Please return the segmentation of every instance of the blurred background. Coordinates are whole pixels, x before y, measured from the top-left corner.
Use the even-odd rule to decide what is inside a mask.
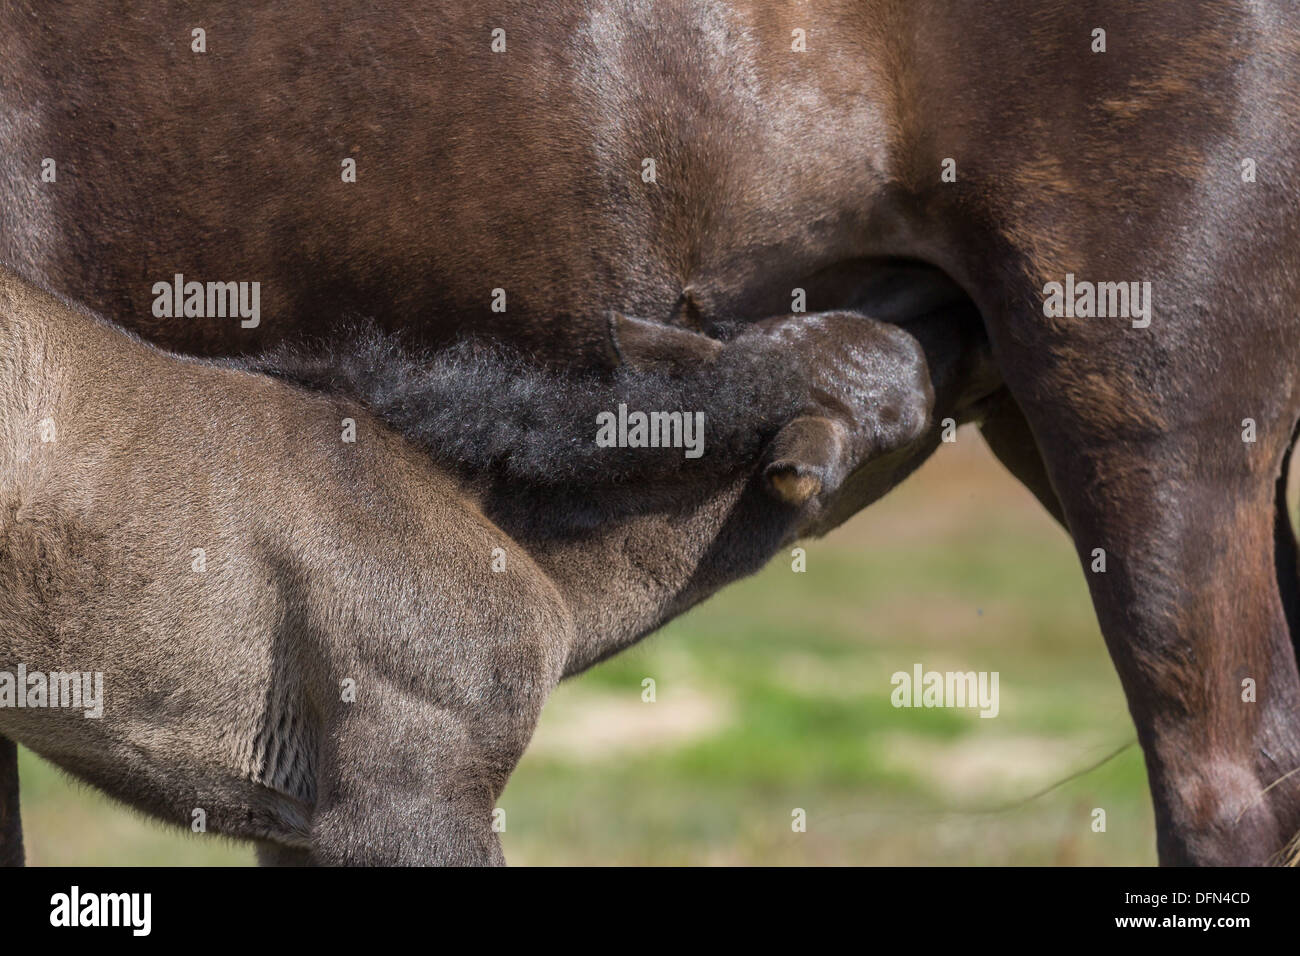
[[[1034,498],[993,459],[975,430],[965,428],[904,485],[825,539],[806,543],[806,572],[794,573],[788,552],[628,652],[561,686],[546,707],[535,740],[498,804],[506,812],[505,851],[510,864],[776,864],[1155,865],[1155,835],[1141,754],[1135,744],[1091,771],[1087,769],[1136,737],[1070,542]],[[249,865],[253,850],[218,837],[193,835],[142,819],[23,750],[20,765],[28,860],[31,865]],[[893,708],[890,677],[917,664],[931,671],[999,671],[1000,713],[983,720],[977,710]],[[792,810],[806,811],[807,832],[792,832]],[[1093,808],[1106,811],[1106,832],[1092,831]],[[642,702],[645,678],[655,680],[655,702]]]

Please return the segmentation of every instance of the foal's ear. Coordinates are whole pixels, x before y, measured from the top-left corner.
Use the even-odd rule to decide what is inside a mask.
[[[672,326],[611,312],[608,316],[608,343],[614,364],[641,370],[667,372],[680,372],[710,362],[723,347],[722,343],[705,335]]]

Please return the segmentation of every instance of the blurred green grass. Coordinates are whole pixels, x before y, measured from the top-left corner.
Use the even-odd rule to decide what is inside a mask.
[[[536,739],[498,804],[506,811],[505,851],[513,864],[1155,864],[1154,831],[1141,754],[1136,747],[1040,796],[1024,799],[1096,762],[1135,736],[1121,691],[1100,637],[1079,565],[1067,538],[1033,499],[989,455],[975,432],[965,428],[910,481],[827,538],[805,544],[807,571],[794,574],[788,553],[624,654],[561,687],[546,708]],[[229,841],[172,831],[124,810],[23,751],[20,768],[29,860],[32,864],[251,864],[252,850]],[[972,710],[892,708],[890,676],[919,662],[928,670],[999,671],[1000,714],[983,720]],[[1106,832],[1092,832],[1093,808],[1106,810]],[[807,832],[791,831],[795,808],[806,811]],[[655,680],[655,702],[642,702],[644,679]]]

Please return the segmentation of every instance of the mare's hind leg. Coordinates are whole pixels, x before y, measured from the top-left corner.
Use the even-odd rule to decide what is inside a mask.
[[[1156,816],[1160,860],[1172,864],[1261,864],[1273,861],[1300,827],[1300,774],[1286,775],[1300,766],[1300,674],[1292,641],[1292,591],[1278,582],[1289,556],[1277,546],[1277,484],[1300,405],[1300,381],[1268,363],[1285,359],[1286,348],[1268,337],[1219,345],[1221,372],[1205,377],[1194,351],[1180,346],[1196,310],[1169,305],[1164,324],[1130,332],[1113,320],[1037,325],[1037,336],[1003,337],[1005,374],[1031,424],[1078,550],[1103,633],[1126,694],[1147,764]],[[1094,570],[1094,549],[1104,549],[1105,568]],[[1253,422],[1243,441],[1243,418]]]
[[[16,743],[0,735],[0,866],[22,866],[24,862],[24,853],[19,805],[19,790],[17,752]]]
[[[1274,561],[1278,585],[1298,662],[1300,662],[1300,553],[1289,511],[1287,489],[1297,438],[1300,433],[1299,427],[1287,450],[1283,465],[1275,486],[1274,523]]]
[[[1062,506],[1051,484],[1047,470],[1032,433],[1022,411],[1009,391],[1004,389],[988,403],[986,413],[979,426],[981,434],[989,448],[1014,477],[1036,496],[1043,506],[1062,526],[1066,526],[1066,520]]]

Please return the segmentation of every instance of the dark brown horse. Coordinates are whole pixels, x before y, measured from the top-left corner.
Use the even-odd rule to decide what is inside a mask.
[[[0,259],[171,347],[214,355],[256,351],[350,308],[432,344],[470,330],[581,365],[600,362],[602,315],[611,307],[700,330],[808,309],[856,308],[901,322],[948,298],[973,304],[987,330],[1005,387],[982,427],[991,446],[1067,526],[1088,570],[1103,549],[1107,570],[1087,576],[1147,759],[1165,863],[1263,863],[1300,828],[1300,773],[1269,787],[1300,764],[1300,684],[1294,639],[1300,625],[1295,542],[1283,505],[1284,471],[1300,411],[1300,266],[1300,10],[1288,2],[1199,0],[1139,5],[1120,0],[841,0],[808,8],[751,0],[576,0],[566,3],[286,3],[251,11],[236,3],[126,5],[124,16],[8,0],[0,11]],[[179,274],[192,282],[261,282],[259,323],[201,314],[169,318],[155,288]],[[878,494],[876,481],[850,478],[834,522]]]

